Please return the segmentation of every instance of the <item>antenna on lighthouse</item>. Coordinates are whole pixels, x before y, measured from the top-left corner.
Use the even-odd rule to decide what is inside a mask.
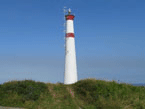
[[[65,5],[63,9],[64,17],[64,25],[63,23],[64,28],[63,33],[64,31],[64,41],[65,39],[66,29],[65,16],[65,15],[67,11],[66,7],[67,8]],[[65,43],[64,46],[65,48]]]
[[[69,7],[68,12],[69,16],[71,13],[71,9]]]

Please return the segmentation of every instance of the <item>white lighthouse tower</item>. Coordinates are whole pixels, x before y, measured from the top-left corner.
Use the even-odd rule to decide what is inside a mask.
[[[69,8],[68,13],[69,14],[65,15],[66,21],[66,29],[65,44],[65,67],[64,80],[64,84],[72,84],[76,82],[77,82],[77,70],[76,59],[75,44],[74,28],[74,26],[73,21],[75,16],[71,14],[71,10]]]

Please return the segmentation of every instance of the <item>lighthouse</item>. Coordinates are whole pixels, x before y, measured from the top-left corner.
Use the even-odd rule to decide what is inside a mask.
[[[72,84],[76,82],[77,82],[77,70],[76,57],[75,46],[75,42],[74,27],[74,22],[73,24],[74,18],[75,17],[72,13],[71,15],[71,11],[69,8],[68,13],[69,14],[65,15],[66,23],[66,28],[65,43],[65,65],[64,80],[64,84]]]

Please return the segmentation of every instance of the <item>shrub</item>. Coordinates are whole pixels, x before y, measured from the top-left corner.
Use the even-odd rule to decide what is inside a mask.
[[[12,91],[14,93],[18,93],[19,96],[20,94],[23,98],[22,101],[25,102],[27,100],[35,100],[33,101],[37,100],[42,92],[46,91],[47,87],[47,85],[45,83],[32,81],[33,80],[27,80],[23,81],[19,81],[14,83],[12,82],[13,83],[8,82],[10,83],[6,83],[1,87],[3,88],[1,88],[3,92],[7,92]]]

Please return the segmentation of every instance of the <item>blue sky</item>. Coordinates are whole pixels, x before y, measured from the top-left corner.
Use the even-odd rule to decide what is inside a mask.
[[[37,81],[56,83],[57,82],[63,82],[64,70],[64,58],[65,54],[64,43],[64,18],[63,7],[71,8],[73,13],[75,14],[74,24],[76,47],[77,62],[78,74],[78,79],[91,78],[114,80],[119,80],[123,82],[136,83],[145,83],[145,13],[144,15],[145,7],[145,0],[1,0],[0,3],[0,83],[2,83],[11,80],[18,80],[31,79]]]

